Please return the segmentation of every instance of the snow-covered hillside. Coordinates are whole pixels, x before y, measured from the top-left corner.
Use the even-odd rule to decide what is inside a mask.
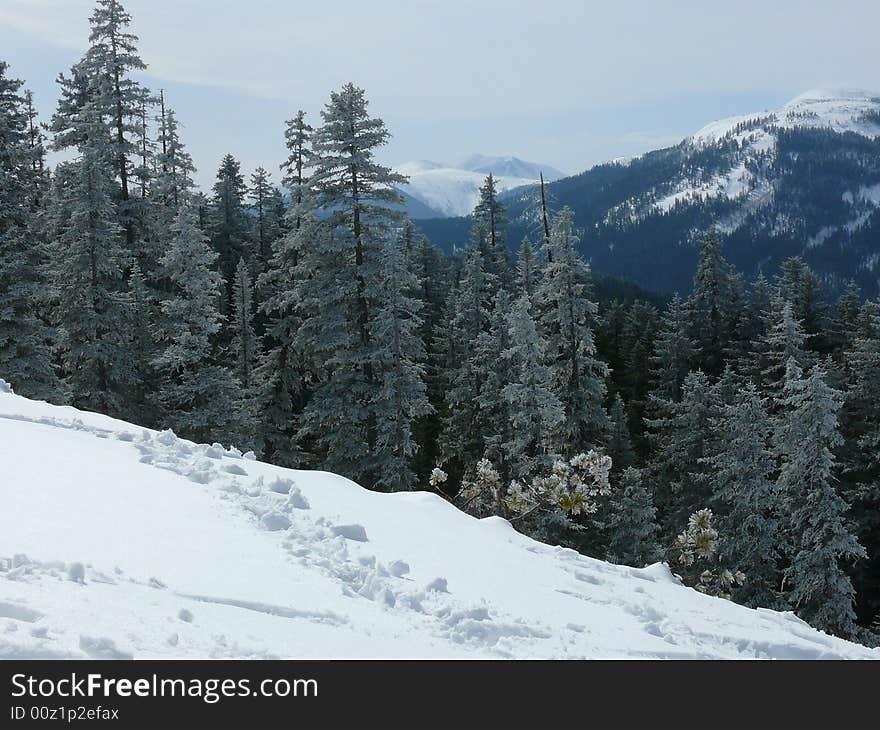
[[[662,564],[639,570],[615,566],[530,540],[499,519],[475,520],[430,493],[377,494],[333,474],[286,470],[261,463],[232,449],[197,444],[101,416],[29,401],[10,392],[0,385],[0,657],[677,657],[880,658],[877,652],[817,632],[790,614],[751,610],[681,587]]]
[[[492,157],[481,155],[473,155],[455,163],[443,164],[424,160],[405,163],[398,166],[394,170],[409,177],[409,182],[402,190],[429,208],[436,217],[470,215],[479,197],[479,189],[488,173],[492,173],[496,179],[497,189],[501,192],[536,183],[543,169],[545,180],[556,180],[563,174],[551,167],[524,161],[514,157]],[[413,217],[425,217],[426,213],[411,211]]]
[[[862,91],[844,91],[812,90],[799,95],[776,111],[743,115],[712,122],[685,140],[684,145],[699,150],[710,146],[736,143],[738,150],[728,165],[708,175],[698,168],[695,175],[682,176],[654,199],[654,209],[666,212],[676,204],[719,197],[740,202],[742,207],[719,227],[723,230],[732,231],[738,227],[748,213],[772,202],[774,183],[773,176],[766,174],[767,164],[776,154],[779,130],[823,128],[838,133],[849,132],[873,139],[880,137],[880,96]]]

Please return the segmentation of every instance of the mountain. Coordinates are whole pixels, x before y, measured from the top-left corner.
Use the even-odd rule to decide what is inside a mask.
[[[645,287],[664,292],[689,291],[700,237],[713,225],[721,232],[727,257],[750,279],[761,269],[771,275],[785,257],[802,256],[834,294],[852,277],[872,296],[880,292],[880,95],[859,91],[816,91],[804,93],[777,110],[713,121],[675,146],[631,159],[604,164],[546,186],[551,208],[571,206],[584,233],[581,247],[597,271],[630,279]],[[539,192],[534,186],[507,193],[511,229],[508,242],[515,247],[524,234],[540,237]],[[458,243],[466,224],[447,221],[420,221],[421,228],[441,246]]]
[[[221,445],[201,445],[100,415],[23,399],[0,380],[0,461],[4,486],[0,533],[0,658],[463,657],[880,658],[880,653],[815,631],[792,614],[749,609],[684,588],[662,563],[639,569],[613,565],[528,539],[499,518],[476,520],[432,493],[376,494],[332,473],[283,470]]]
[[[480,173],[484,175],[491,174],[501,177],[513,177],[523,179],[538,180],[542,172],[545,180],[554,180],[566,177],[564,173],[550,166],[526,161],[512,156],[502,157],[474,154],[460,160],[455,166],[462,169]]]
[[[407,211],[413,219],[458,216],[464,216],[470,214],[479,197],[479,190],[489,172],[495,175],[499,191],[507,191],[520,187],[534,184],[539,179],[542,169],[546,180],[559,179],[564,174],[551,167],[524,161],[514,157],[492,157],[481,155],[472,155],[453,164],[443,164],[424,160],[405,163],[398,166],[394,170],[409,177],[409,184],[400,187],[405,197]]]

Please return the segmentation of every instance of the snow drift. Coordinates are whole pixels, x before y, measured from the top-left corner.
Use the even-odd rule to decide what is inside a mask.
[[[28,400],[0,388],[0,658],[316,657],[781,658],[880,658],[878,652],[817,632],[789,613],[749,609],[684,588],[660,563],[641,570],[616,566],[526,538],[501,519],[475,520],[429,493],[377,494],[334,474],[288,470],[261,463],[234,449],[198,444],[101,416]]]

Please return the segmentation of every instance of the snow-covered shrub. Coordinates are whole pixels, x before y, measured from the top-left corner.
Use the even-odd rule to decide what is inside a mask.
[[[457,500],[462,509],[478,516],[495,514],[506,517],[521,531],[537,539],[565,541],[565,533],[582,531],[583,519],[596,513],[599,508],[599,498],[610,494],[609,475],[611,467],[611,458],[592,450],[577,455],[568,460],[559,459],[554,462],[549,473],[536,475],[529,484],[514,480],[504,489],[501,477],[491,462],[486,458],[479,460],[473,475],[465,478]]]
[[[742,585],[747,577],[740,571],[713,565],[717,560],[720,537],[713,524],[714,515],[711,510],[704,507],[691,515],[686,529],[677,536],[671,549],[681,567],[683,580],[698,591],[730,599],[731,588],[735,585]],[[703,565],[711,566],[700,570]]]

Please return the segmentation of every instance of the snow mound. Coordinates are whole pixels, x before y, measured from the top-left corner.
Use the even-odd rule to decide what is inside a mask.
[[[0,658],[316,657],[719,658],[880,658],[878,652],[815,631],[791,614],[751,610],[683,588],[663,564],[639,570],[616,566],[527,539],[502,520],[474,520],[431,493],[376,494],[332,473],[286,470],[245,458],[238,450],[192,443],[168,431],[154,432],[106,417],[31,401],[2,389],[0,401]]]

